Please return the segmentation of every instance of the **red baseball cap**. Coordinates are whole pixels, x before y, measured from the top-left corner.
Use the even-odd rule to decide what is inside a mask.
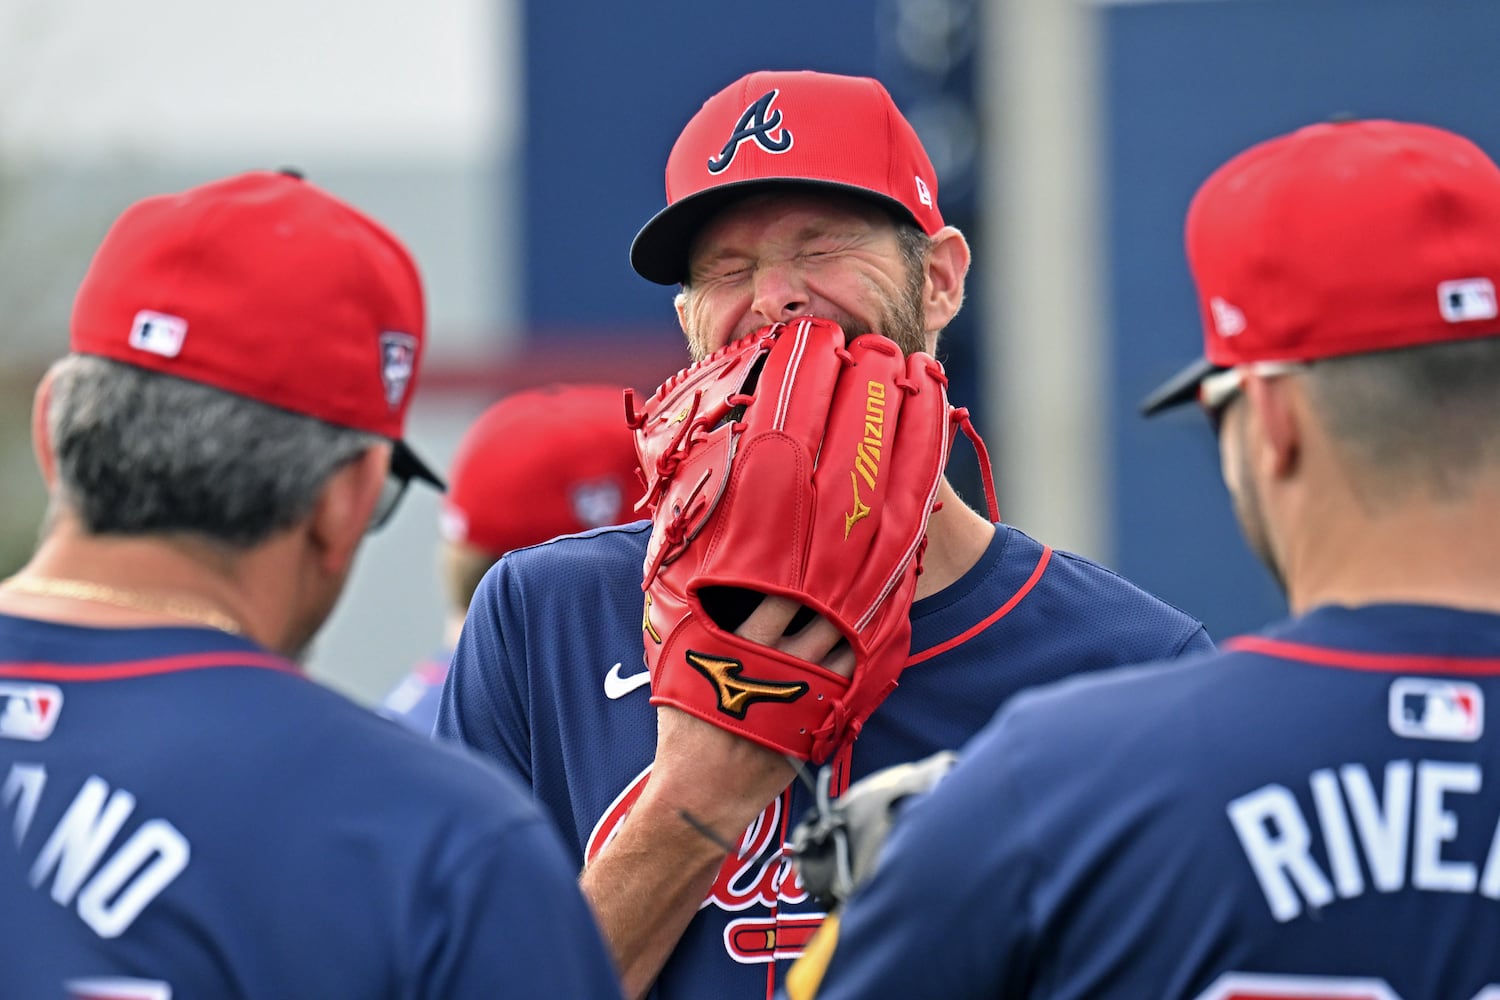
[[[566,534],[634,519],[633,503],[641,491],[633,434],[624,419],[623,388],[598,385],[555,385],[511,394],[487,409],[464,434],[450,470],[450,487],[441,504],[440,531],[446,540],[463,542],[496,555]]]
[[[1500,169],[1468,138],[1430,126],[1377,119],[1312,125],[1248,149],[1214,172],[1193,197],[1186,223],[1186,251],[1197,288],[1205,338],[1205,357],[1159,387],[1142,405],[1147,416],[1195,398],[1202,378],[1213,372],[1256,361],[1308,361],[1500,334]]]
[[[667,205],[640,230],[631,247],[631,264],[640,275],[659,284],[675,284],[684,279],[691,242],[708,219],[731,201],[774,185],[794,184],[835,189],[873,200],[915,223],[932,236],[944,226],[937,204],[937,179],[931,163],[915,131],[878,80],[808,71],[760,71],[743,77],[709,99],[686,126],[670,153],[666,170]]]
[[[256,171],[135,203],[117,219],[96,253],[76,297],[71,320],[71,350],[101,356],[203,384],[333,424],[381,435],[394,441],[393,472],[443,484],[401,439],[425,336],[423,294],[416,266],[404,246],[379,223],[290,172]]]

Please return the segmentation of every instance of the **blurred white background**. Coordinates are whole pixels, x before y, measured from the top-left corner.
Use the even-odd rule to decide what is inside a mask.
[[[222,0],[0,0],[0,469],[0,572],[16,568],[32,546],[44,496],[29,456],[26,425],[31,388],[46,364],[66,351],[69,304],[93,249],[118,211],[139,197],[181,188],[249,168],[290,166],[384,221],[409,245],[421,267],[428,292],[429,364],[456,364],[482,351],[493,354],[516,325],[514,270],[496,233],[506,231],[518,121],[519,58],[505,47],[519,37],[515,0],[453,0],[416,4],[394,0],[259,0],[252,4]],[[442,619],[434,563],[435,494],[413,488],[395,521],[366,547],[348,592],[313,653],[311,672],[363,700],[375,699],[414,661],[438,646]],[[458,435],[489,397],[453,392],[417,395],[409,437],[424,457],[446,467]]]

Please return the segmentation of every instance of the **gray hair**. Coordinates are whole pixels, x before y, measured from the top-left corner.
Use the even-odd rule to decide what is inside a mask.
[[[51,398],[46,420],[57,465],[59,500],[77,515],[90,533],[120,535],[191,532],[234,549],[252,548],[307,514],[330,475],[384,439],[376,435],[339,427],[200,384],[95,356],[71,355],[53,365]]]
[[[1307,374],[1310,401],[1336,440],[1378,479],[1369,499],[1395,499],[1419,491],[1434,499],[1460,499],[1470,491],[1479,476],[1500,471],[1500,336],[1344,357],[1313,363]]]
[[[896,225],[898,245],[908,272],[908,279],[916,283],[919,291],[925,275],[925,264],[932,245],[932,238],[912,221],[897,219]]]

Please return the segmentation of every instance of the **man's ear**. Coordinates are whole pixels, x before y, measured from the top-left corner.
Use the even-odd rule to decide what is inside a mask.
[[[963,302],[966,276],[970,263],[970,250],[964,235],[957,229],[948,225],[933,236],[928,250],[922,298],[925,331],[930,339],[948,325],[956,315]]]
[[[1258,425],[1259,432],[1256,436],[1256,453],[1249,457],[1270,480],[1285,479],[1297,470],[1306,432],[1303,422],[1305,418],[1300,392],[1295,379],[1280,377],[1267,378],[1247,372],[1244,377],[1243,391],[1247,408],[1246,417]]]
[[[315,501],[306,523],[309,540],[314,549],[321,568],[328,572],[341,574],[348,569],[375,511],[389,468],[392,450],[390,444],[382,443],[369,448],[357,458],[335,471],[328,479]]]
[[[684,286],[678,292],[674,298],[674,304],[682,333],[687,334],[688,330],[687,308],[688,300],[688,294]]]
[[[49,493],[52,491],[56,476],[56,463],[47,419],[52,397],[53,373],[50,368],[40,382],[34,394],[31,423],[32,446],[43,481]]]

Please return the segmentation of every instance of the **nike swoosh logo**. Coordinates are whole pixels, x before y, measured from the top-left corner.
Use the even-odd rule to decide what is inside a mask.
[[[607,698],[614,700],[624,697],[639,688],[648,685],[650,680],[649,670],[643,670],[627,677],[620,674],[622,663],[616,662],[606,675],[604,681],[604,691]]]

